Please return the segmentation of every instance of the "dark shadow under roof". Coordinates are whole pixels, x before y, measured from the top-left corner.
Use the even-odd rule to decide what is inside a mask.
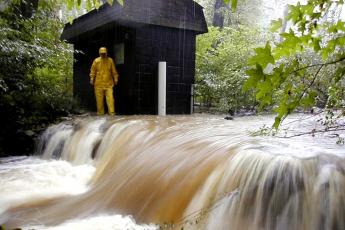
[[[207,26],[203,12],[202,7],[197,3],[192,0],[125,0],[124,7],[120,6],[115,0],[112,6],[106,3],[97,10],[94,10],[74,20],[72,24],[66,24],[61,37],[64,40],[70,41],[84,33],[88,32],[110,23],[115,22],[121,25],[143,25],[141,24],[154,25],[183,29],[194,31],[198,34],[205,33],[208,31]]]

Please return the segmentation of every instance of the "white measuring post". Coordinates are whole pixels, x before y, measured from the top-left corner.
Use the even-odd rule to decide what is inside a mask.
[[[191,84],[191,91],[190,106],[190,113],[193,114],[194,110],[194,84]]]
[[[166,62],[159,62],[158,75],[158,115],[163,116],[167,115],[166,114]]]

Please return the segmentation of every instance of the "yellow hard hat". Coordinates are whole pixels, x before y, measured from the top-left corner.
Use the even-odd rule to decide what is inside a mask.
[[[101,47],[99,50],[100,55],[102,53],[107,53],[107,49],[105,47]]]

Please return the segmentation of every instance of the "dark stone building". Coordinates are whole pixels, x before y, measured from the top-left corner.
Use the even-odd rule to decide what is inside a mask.
[[[74,94],[86,108],[95,110],[95,104],[93,88],[89,83],[89,74],[91,65],[94,58],[98,57],[98,49],[102,46],[107,47],[109,56],[115,59],[117,69],[120,75],[119,82],[115,90],[115,96],[116,112],[120,114],[157,114],[158,90],[158,61],[167,61],[167,85],[166,108],[167,114],[189,114],[191,106],[191,86],[194,82],[195,66],[195,55],[196,35],[207,32],[207,27],[202,9],[200,5],[191,0],[126,0],[123,7],[114,1],[114,5],[105,4],[97,10],[92,11],[74,20],[72,24],[67,24],[60,38],[74,44],[75,53],[74,74]]]

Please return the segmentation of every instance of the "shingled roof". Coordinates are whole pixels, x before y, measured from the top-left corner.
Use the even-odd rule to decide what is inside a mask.
[[[129,23],[136,24],[145,24],[176,28],[190,30],[194,31],[198,34],[207,32],[207,27],[202,8],[200,5],[192,0],[125,0],[124,7],[120,6],[115,0],[112,6],[106,3],[97,10],[94,10],[74,20],[72,24],[67,24],[64,29],[61,38],[68,41],[82,34],[113,22],[117,22],[119,24],[128,25]]]

